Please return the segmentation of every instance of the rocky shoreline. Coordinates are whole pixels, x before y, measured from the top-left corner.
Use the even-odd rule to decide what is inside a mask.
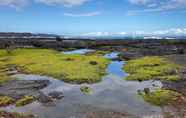
[[[62,99],[63,97],[63,93],[61,92],[53,91],[47,94],[46,94],[41,91],[42,89],[47,87],[50,83],[50,81],[48,80],[13,80],[0,85],[0,96],[6,96],[11,98],[15,100],[19,100],[25,96],[32,96],[34,98],[33,101],[37,101],[43,104],[47,104],[54,101],[54,100],[58,99]]]
[[[150,56],[159,56],[167,58],[176,63],[182,65],[182,68],[179,73],[181,77],[181,79],[174,81],[162,81],[163,85],[163,88],[176,91],[184,95],[184,97],[179,99],[177,104],[174,104],[165,110],[174,110],[175,106],[182,110],[179,111],[183,116],[186,108],[185,102],[186,104],[186,67],[185,69],[186,61],[185,57],[186,53],[186,40],[81,40],[75,39],[71,40],[55,39],[13,39],[15,40],[9,39],[0,39],[0,48],[6,48],[6,46],[13,46],[21,48],[49,48],[59,50],[68,50],[82,48],[87,48],[104,51],[116,51],[120,53],[118,58],[113,60],[128,60],[137,59],[141,57]],[[41,103],[47,103],[51,102],[55,99],[63,99],[63,93],[54,91],[48,94],[44,94],[41,90],[49,85],[51,81],[45,80],[12,80],[0,85],[0,96],[7,96],[17,100],[25,96],[33,96],[35,100]],[[92,118],[107,114],[106,116],[109,114],[114,117],[122,117],[126,114],[112,112],[108,112],[95,113],[93,112],[89,114],[88,113],[88,117]],[[15,74],[10,72],[9,75]],[[15,70],[14,68],[10,70]]]

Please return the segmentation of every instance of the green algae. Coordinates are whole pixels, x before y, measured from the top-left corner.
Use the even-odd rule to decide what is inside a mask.
[[[179,75],[178,75],[180,67],[180,66],[175,64],[171,62],[166,60],[166,59],[159,57],[153,56],[151,57],[145,57],[129,61],[125,64],[124,69],[128,74],[129,72],[129,76],[124,79],[129,80],[137,80],[141,81],[153,79],[162,80],[171,81],[175,81],[181,78],[180,77]]]
[[[87,95],[90,94],[91,94],[92,90],[91,88],[86,86],[81,86],[83,87],[80,87],[81,92]]]
[[[158,89],[154,91],[149,93],[142,92],[140,95],[142,96],[145,101],[150,103],[151,104],[159,106],[163,106],[171,104],[176,101],[176,99],[180,96],[182,95],[176,92],[171,90],[162,89]]]
[[[10,98],[12,97],[4,96],[0,96],[0,107],[7,106],[14,103],[14,99]]]
[[[94,83],[100,81],[102,76],[106,73],[105,70],[110,61],[107,59],[100,56],[94,55],[87,56],[83,55],[73,54],[68,55],[60,52],[48,49],[16,49],[9,55],[7,54],[5,50],[0,50],[0,60],[0,64],[7,65],[16,65],[19,70],[23,73],[34,74],[42,75],[51,76],[64,81],[72,83]],[[9,58],[9,59],[5,61],[1,61],[4,58]],[[96,62],[96,65],[93,65],[89,62]],[[5,76],[5,78],[7,77],[9,76]]]
[[[17,100],[15,104],[16,104],[16,107],[20,107],[31,103],[34,101],[34,97],[32,96],[24,96],[24,97],[18,100]]]

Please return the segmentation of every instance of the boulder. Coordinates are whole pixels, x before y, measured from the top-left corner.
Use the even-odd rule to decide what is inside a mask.
[[[62,92],[54,91],[55,92],[51,92],[47,95],[53,99],[62,99],[64,97]]]

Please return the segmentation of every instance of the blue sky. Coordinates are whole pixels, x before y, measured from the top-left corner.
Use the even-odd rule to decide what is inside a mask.
[[[47,33],[70,34],[94,35],[98,35],[119,34],[126,35],[127,33],[144,34],[166,34],[170,33],[179,34],[186,34],[186,0],[0,0],[0,31],[17,32],[24,32]]]

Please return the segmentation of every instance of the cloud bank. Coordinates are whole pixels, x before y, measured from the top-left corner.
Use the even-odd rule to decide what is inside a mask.
[[[0,6],[5,6],[14,8],[18,9],[16,8],[21,8],[25,6],[29,3],[32,2],[41,3],[47,5],[62,5],[66,7],[69,7],[82,5],[87,2],[91,0],[0,0]]]
[[[186,28],[170,28],[172,29],[162,30],[158,30],[150,32],[142,31],[126,32],[95,32],[83,33],[82,36],[132,36],[130,35],[139,36],[186,36]]]
[[[130,10],[129,12],[130,14],[146,12],[155,12],[168,11],[176,9],[186,9],[186,0],[127,0],[130,4],[139,6],[143,6],[144,9]],[[25,6],[29,4],[27,3],[33,3],[31,2],[39,3],[47,5],[62,5],[66,7],[69,7],[82,5],[93,0],[0,0],[0,6],[6,6],[14,8],[20,8]],[[99,0],[94,0],[94,2],[98,1]]]
[[[6,6],[17,9],[21,8],[27,5],[29,1],[30,0],[0,0],[0,6]]]
[[[152,1],[150,0],[129,0],[130,3],[140,5],[144,5]]]
[[[35,0],[35,1],[49,5],[63,5],[68,7],[81,5],[89,1],[90,0]]]
[[[77,17],[85,17],[96,16],[101,14],[101,12],[97,11],[95,12],[84,13],[78,14],[68,13],[64,13],[64,16]]]
[[[129,0],[130,3],[134,5],[142,6],[146,9],[132,10],[128,11],[129,16],[130,15],[140,13],[156,12],[162,12],[176,10],[181,10],[186,9],[186,0]]]

